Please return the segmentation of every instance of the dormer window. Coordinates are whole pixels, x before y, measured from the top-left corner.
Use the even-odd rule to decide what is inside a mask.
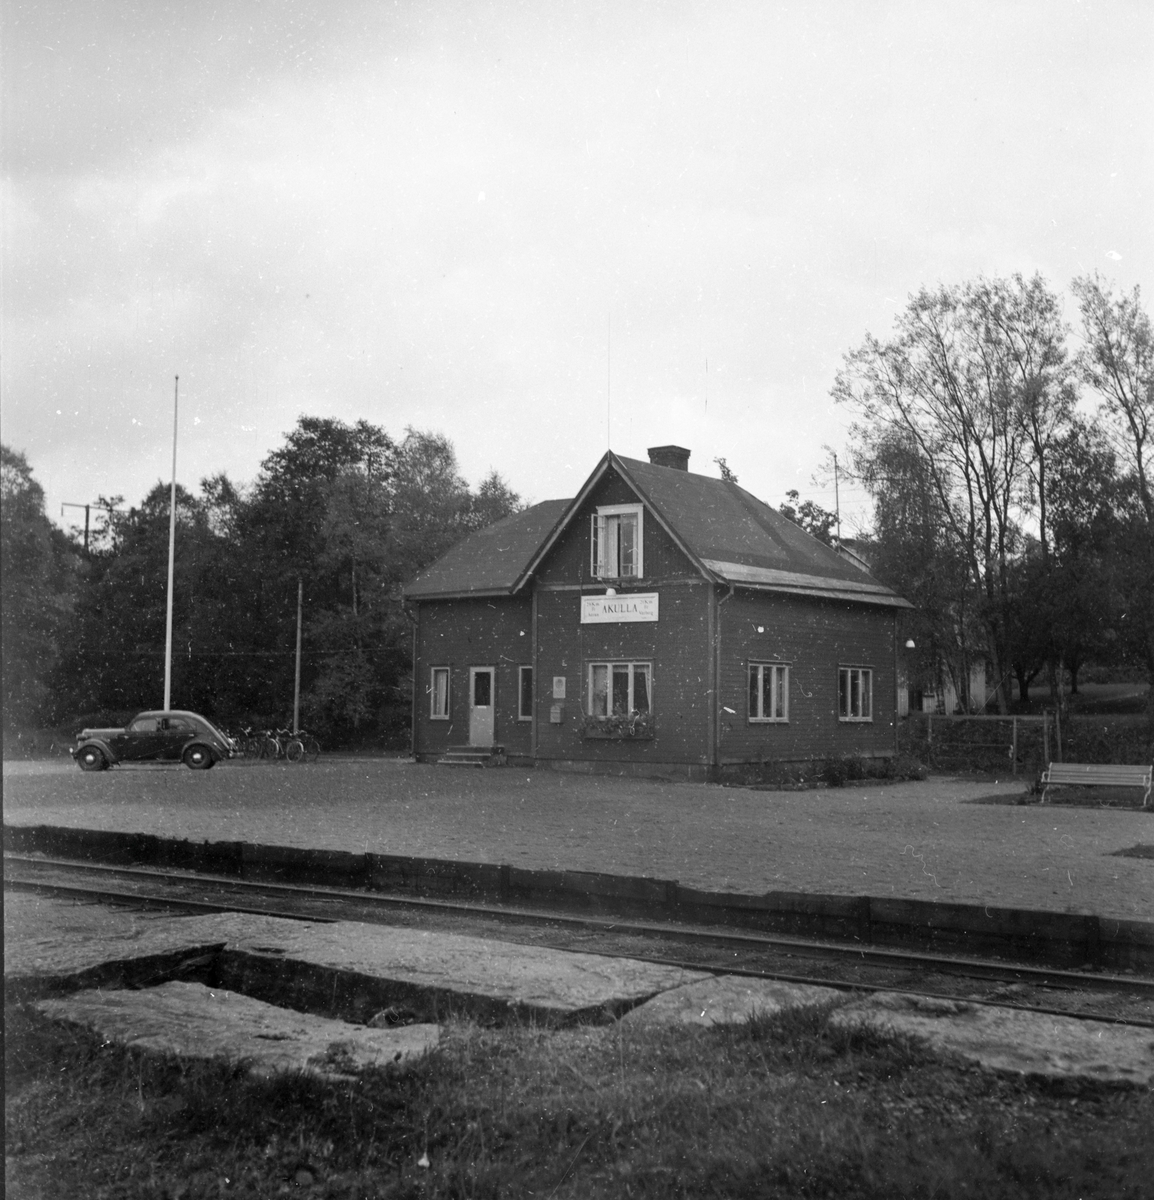
[[[599,579],[639,578],[643,576],[643,505],[600,506],[591,519],[591,574]]]

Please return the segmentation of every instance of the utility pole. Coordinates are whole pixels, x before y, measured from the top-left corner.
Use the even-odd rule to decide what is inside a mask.
[[[301,665],[302,628],[303,596],[303,577],[298,575],[296,642],[294,696],[292,729],[295,736],[299,731],[299,708]]]
[[[834,476],[835,482],[835,514],[837,533],[837,539],[839,546],[841,541],[840,519],[839,478],[838,460],[837,454],[833,453]]]
[[[90,517],[90,510],[94,507],[105,509],[111,517],[112,512],[121,510],[110,504],[95,502],[88,504],[82,504],[70,502],[63,502],[61,506],[61,517],[64,517],[64,509],[68,507],[83,508],[85,512],[84,539],[84,550],[87,554],[89,547]]]
[[[178,391],[179,376],[176,375],[174,389],[174,412],[173,435],[172,476],[170,495],[170,520],[167,588],[166,643],[164,694],[163,711],[169,711],[171,704],[171,670],[173,623],[174,546],[175,530],[176,474]]]

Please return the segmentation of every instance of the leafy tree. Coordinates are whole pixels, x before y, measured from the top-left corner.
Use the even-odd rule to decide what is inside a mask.
[[[1115,298],[1102,279],[1096,274],[1074,280],[1072,287],[1082,314],[1085,345],[1077,360],[1083,379],[1101,395],[1103,414],[1115,437],[1115,444],[1136,480],[1138,499],[1148,524],[1154,526],[1154,482],[1151,478],[1151,455],[1154,450],[1154,334],[1149,316],[1141,306],[1139,288]]]
[[[800,502],[799,492],[794,488],[786,492],[787,503],[780,506],[779,510],[784,516],[827,545],[833,545],[834,531],[837,525],[837,514],[827,510],[810,500]]]
[[[871,571],[916,606],[906,619],[908,636],[916,643],[910,667],[913,675],[940,693],[947,677],[965,709],[971,708],[970,684],[973,666],[984,650],[985,634],[978,616],[979,602],[964,554],[953,539],[929,470],[913,440],[891,429],[875,430],[860,440],[851,457],[853,469],[874,500],[873,528],[870,549]]]
[[[737,484],[738,478],[728,464],[726,458],[722,457],[715,457],[714,462],[718,465],[721,475],[723,481],[731,482]]]
[[[281,448],[267,456],[258,479],[237,510],[236,527],[261,566],[259,586],[252,602],[264,630],[268,694],[287,698],[292,693],[292,660],[275,649],[294,645],[297,579],[303,583],[305,614],[301,704],[306,721],[332,738],[356,737],[380,726],[400,701],[409,667],[409,628],[401,603],[401,586],[463,535],[513,512],[520,501],[495,472],[473,494],[461,476],[452,443],[442,435],[408,429],[398,445],[381,429],[362,420],[351,426],[335,420],[302,417]]]
[[[1124,643],[1145,664],[1149,680],[1148,715],[1154,726],[1154,494],[1152,453],[1154,449],[1154,334],[1149,316],[1142,307],[1138,287],[1117,297],[1097,274],[1075,280],[1072,286],[1081,311],[1085,344],[1077,360],[1083,378],[1101,397],[1101,415],[1124,469],[1123,495],[1129,495],[1131,503],[1120,511],[1118,572],[1117,579],[1126,616],[1118,628]]]
[[[1064,346],[1065,329],[1058,317],[1057,302],[1039,277],[1027,281],[1017,275],[1008,280],[988,280],[918,292],[898,319],[895,335],[885,343],[869,335],[861,347],[847,355],[831,394],[855,410],[861,418],[850,434],[864,451],[889,433],[911,449],[925,474],[954,553],[966,564],[993,664],[999,710],[1008,710],[1005,680],[1012,658],[1010,609],[1012,589],[1011,566],[1021,543],[1022,521],[1031,514],[1038,484],[1046,483],[1040,453],[1056,435],[1070,401]]]
[[[49,678],[66,636],[80,564],[76,549],[46,517],[43,492],[23,454],[0,444],[0,637],[3,653],[2,694],[4,724],[8,728],[31,724],[42,717],[49,694]]]
[[[112,513],[90,558],[86,583],[78,597],[72,641],[56,672],[55,690],[61,713],[118,712],[159,705],[163,697],[170,486],[159,481],[138,508]],[[173,703],[225,719],[244,707],[247,654],[234,654],[233,647],[246,647],[249,626],[242,585],[248,570],[241,548],[212,526],[213,507],[177,485],[173,603]]]

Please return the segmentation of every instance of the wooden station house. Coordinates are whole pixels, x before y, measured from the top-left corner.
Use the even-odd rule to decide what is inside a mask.
[[[542,502],[466,538],[414,579],[404,592],[414,623],[413,754],[422,761],[509,761],[584,770],[696,779],[717,779],[740,764],[805,761],[843,755],[882,757],[894,754],[897,716],[899,614],[909,603],[735,483],[688,472],[689,451],[676,445],[650,448],[648,463],[607,452],[574,499]]]

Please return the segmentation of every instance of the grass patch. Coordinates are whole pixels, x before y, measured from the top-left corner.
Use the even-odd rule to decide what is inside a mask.
[[[1143,811],[1142,795],[1140,790],[1133,788],[1114,788],[1106,786],[1089,788],[1069,787],[1051,787],[1046,797],[1046,805],[1057,807],[1105,808],[1133,811]],[[965,804],[1010,806],[1037,805],[1042,802],[1043,786],[1038,784],[1018,793],[1002,793],[961,801]]]
[[[1154,1171],[1151,1094],[1095,1089],[1076,1098],[940,1063],[912,1042],[866,1029],[830,1030],[824,1008],[811,1008],[719,1028],[640,1029],[627,1024],[548,1031],[531,1026],[489,1029],[466,1023],[451,1025],[441,1048],[408,1073],[365,1071],[355,1083],[329,1084],[290,1075],[262,1083],[224,1065],[142,1056],[17,1008],[9,1010],[6,1042],[8,1195],[191,1199],[210,1196],[438,1197],[769,1197],[908,1198],[1138,1197]]]

